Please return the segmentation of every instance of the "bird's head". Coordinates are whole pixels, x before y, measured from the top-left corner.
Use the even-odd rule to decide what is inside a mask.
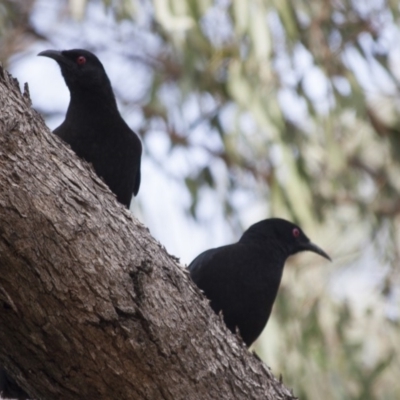
[[[63,76],[67,85],[71,92],[75,91],[90,90],[92,91],[97,88],[111,87],[110,82],[103,66],[99,59],[92,53],[86,50],[79,49],[78,49],[60,51],[50,50],[43,51],[37,55],[51,58],[59,64]]]
[[[259,222],[251,226],[243,235],[241,241],[255,241],[259,243],[271,243],[284,249],[288,256],[303,251],[310,251],[320,255],[326,259],[331,260],[327,253],[311,241],[304,233],[300,227],[286,220],[277,218],[271,218]]]

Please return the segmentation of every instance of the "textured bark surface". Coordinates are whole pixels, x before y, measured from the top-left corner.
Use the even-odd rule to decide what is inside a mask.
[[[17,82],[0,68],[0,361],[32,396],[39,399],[169,399],[173,400],[186,399],[292,399],[291,394],[225,327],[194,286],[185,270],[151,236],[148,230],[125,210],[91,169],[47,129],[42,119],[31,107],[28,92],[21,96]]]

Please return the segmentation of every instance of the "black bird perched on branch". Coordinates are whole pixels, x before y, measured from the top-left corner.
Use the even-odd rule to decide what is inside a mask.
[[[261,221],[253,225],[245,232],[237,243],[205,251],[192,261],[188,268],[192,279],[208,298],[211,306],[217,314],[222,311],[224,321],[229,329],[233,332],[237,329],[248,347],[258,338],[268,321],[279,287],[285,262],[289,256],[302,251],[312,251],[330,260],[329,256],[321,249],[310,241],[299,227],[283,219],[274,218]]]
[[[78,49],[64,51],[56,51],[52,50],[42,51],[39,55],[54,59],[60,66],[62,74],[69,89],[71,97],[65,120],[54,132],[58,136],[68,143],[78,156],[93,164],[96,173],[102,178],[116,196],[118,201],[129,208],[132,196],[137,194],[140,186],[140,167],[142,148],[141,142],[137,135],[131,130],[122,118],[118,110],[111,84],[103,66],[97,57],[89,51]],[[7,373],[4,369],[0,368],[0,392],[4,398],[28,399],[28,396]]]
[[[78,156],[93,164],[95,171],[105,182],[116,196],[118,201],[129,208],[132,196],[138,194],[140,183],[140,166],[142,147],[140,139],[129,127],[122,118],[118,110],[111,84],[103,66],[97,57],[89,51],[78,49],[64,51],[46,50],[38,55],[54,59],[59,65],[71,97],[65,120],[54,132],[58,136],[68,143]]]

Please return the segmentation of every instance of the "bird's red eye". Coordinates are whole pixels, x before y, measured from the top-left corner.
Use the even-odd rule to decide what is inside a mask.
[[[86,58],[83,56],[79,56],[76,60],[76,61],[78,65],[82,65],[86,63]]]
[[[294,228],[292,232],[292,233],[295,238],[299,237],[300,233],[299,229],[298,228]]]

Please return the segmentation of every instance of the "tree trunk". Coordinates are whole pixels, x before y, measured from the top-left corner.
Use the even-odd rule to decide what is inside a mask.
[[[0,70],[0,361],[30,395],[38,399],[152,399],[219,399],[292,399],[291,394],[256,357],[249,353],[241,341],[229,332],[191,281],[189,275],[165,249],[151,237],[149,231],[118,203],[105,185],[87,164],[81,160],[55,136],[51,134],[40,116],[31,108],[28,90],[21,96],[17,82],[4,70]]]

